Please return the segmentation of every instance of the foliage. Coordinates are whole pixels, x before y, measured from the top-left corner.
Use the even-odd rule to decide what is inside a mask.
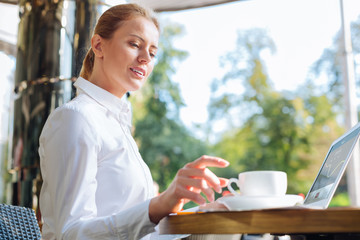
[[[226,121],[229,130],[224,133],[213,149],[214,153],[223,157],[230,161],[231,167],[226,169],[214,170],[220,175],[233,178],[239,172],[249,170],[281,170],[287,172],[289,184],[288,193],[294,193],[305,192],[309,186],[316,173],[313,169],[318,170],[327,150],[334,138],[338,137],[342,130],[337,124],[335,114],[332,110],[332,102],[323,94],[317,96],[312,90],[311,82],[297,92],[278,92],[273,89],[267,75],[265,65],[262,60],[262,53],[266,50],[273,52],[275,48],[272,40],[268,38],[265,31],[258,28],[239,33],[236,49],[225,56],[222,60],[222,65],[229,70],[221,80],[215,80],[212,86],[213,96],[209,108],[212,125],[217,121]],[[239,86],[235,90],[228,86]],[[240,119],[237,124],[233,119]]]
[[[1,177],[0,188],[0,201],[3,203],[8,203],[9,196],[8,195],[6,190],[7,188],[6,184],[11,182],[11,176],[7,170],[9,169],[8,163],[9,165],[8,157],[9,159],[9,153],[8,149],[9,145],[9,141],[6,141],[0,144],[0,173]]]
[[[327,92],[329,99],[331,99],[334,106],[334,110],[340,114],[344,114],[343,102],[343,93],[344,91],[342,79],[343,77],[342,70],[342,64],[344,56],[343,44],[341,36],[342,32],[338,32],[333,41],[333,45],[323,51],[322,55],[313,65],[311,71],[313,75],[312,81],[316,80],[321,74],[325,74],[328,79],[327,87],[322,91]],[[351,23],[351,27],[352,53],[355,58],[360,56],[360,15],[356,22]],[[355,69],[356,69],[359,74],[360,70],[359,61],[354,61]],[[360,84],[360,74],[358,75],[356,81],[358,86]],[[360,95],[359,91],[357,91],[357,95]]]
[[[171,81],[171,76],[175,71],[175,63],[182,60],[187,56],[186,52],[174,48],[172,44],[173,39],[181,34],[182,28],[177,25],[168,25],[162,31],[162,37],[159,42],[159,51],[157,55],[157,63],[152,74],[147,83],[142,89],[130,98],[134,109],[134,117],[135,131],[134,136],[139,145],[139,149],[143,158],[150,168],[154,179],[159,185],[160,191],[164,190],[172,180],[178,170],[187,163],[206,153],[206,145],[193,137],[179,120],[179,109],[183,104],[177,84]]]
[[[350,199],[348,194],[346,193],[338,193],[340,194],[335,194],[329,205],[329,207],[334,207],[349,206],[350,204]]]
[[[360,15],[357,20],[355,22],[351,23],[351,31],[352,47],[354,55],[356,55],[360,54]]]

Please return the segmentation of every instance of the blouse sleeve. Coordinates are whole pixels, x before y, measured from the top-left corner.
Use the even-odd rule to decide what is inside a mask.
[[[97,155],[99,151],[99,142],[88,120],[83,113],[73,109],[60,108],[54,111],[45,125],[41,134],[39,151],[40,157],[40,163],[43,180],[43,184],[40,196],[40,208],[44,222],[43,231],[43,239],[71,239],[138,239],[154,231],[155,225],[149,220],[148,209],[150,200],[113,215],[104,217],[98,217],[95,200],[97,185],[96,177],[97,171]]]

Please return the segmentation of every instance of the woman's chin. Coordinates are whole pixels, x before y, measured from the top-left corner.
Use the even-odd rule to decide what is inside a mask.
[[[144,84],[144,80],[139,81],[139,80],[136,81],[131,84],[131,86],[129,86],[128,91],[131,92],[136,91],[140,89],[141,89],[141,88]]]

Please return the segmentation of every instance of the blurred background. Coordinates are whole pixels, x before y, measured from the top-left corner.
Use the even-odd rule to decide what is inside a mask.
[[[358,113],[360,70],[360,0],[312,0],[182,1],[157,1],[143,0],[130,2],[140,2],[154,9],[159,17],[162,29],[157,64],[148,82],[140,91],[128,94],[133,110],[133,132],[143,158],[150,168],[161,192],[166,188],[180,167],[204,154],[221,156],[232,164],[227,169],[212,169],[220,176],[229,178],[236,177],[239,172],[250,170],[280,170],[288,173],[288,193],[306,195],[319,169],[331,143],[357,121]],[[0,1],[0,120],[1,124],[0,141],[0,196],[1,202],[32,207],[37,210],[39,193],[41,186],[41,174],[39,170],[38,138],[45,120],[52,110],[74,97],[72,83],[78,75],[84,57],[87,51],[93,28],[99,15],[109,7],[126,1],[25,0],[15,1]],[[340,185],[330,206],[359,205],[359,160],[354,159]]]

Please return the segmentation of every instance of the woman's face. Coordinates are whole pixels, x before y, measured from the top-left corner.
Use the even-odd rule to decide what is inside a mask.
[[[100,67],[100,72],[101,76],[94,76],[94,79],[91,79],[92,82],[119,97],[122,97],[126,92],[138,90],[144,83],[152,71],[154,66],[154,59],[157,52],[159,35],[159,32],[153,22],[143,17],[137,17],[123,22],[115,32],[111,39],[101,39]]]

